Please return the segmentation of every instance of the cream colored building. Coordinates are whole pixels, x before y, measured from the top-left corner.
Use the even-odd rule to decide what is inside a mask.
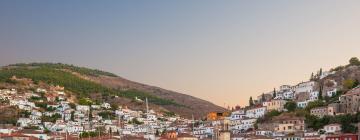
[[[268,103],[266,107],[268,112],[275,110],[279,111],[283,111],[284,109],[284,107],[287,101],[285,100],[278,99],[274,99],[272,100]]]
[[[279,132],[283,132],[290,133],[295,131],[295,125],[293,124],[279,124],[277,125],[279,126],[275,127],[275,131]]]
[[[298,117],[294,114],[283,114],[274,118],[274,123],[277,123],[277,125],[275,125],[275,129],[274,127],[275,132],[282,133],[291,133],[299,131],[304,131],[305,127],[304,118],[302,117]]]
[[[219,134],[219,135],[218,139],[221,140],[230,140],[231,138],[231,136],[229,135],[231,135],[229,131],[221,131]]]

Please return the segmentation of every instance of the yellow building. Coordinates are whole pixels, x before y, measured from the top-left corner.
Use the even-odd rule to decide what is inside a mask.
[[[209,121],[211,121],[222,120],[226,117],[230,116],[230,113],[228,112],[210,112],[209,114],[208,112],[207,119]]]
[[[276,126],[275,129],[277,132],[285,132],[290,133],[295,131],[295,129],[294,124],[278,124],[277,128]]]
[[[230,140],[231,136],[230,137],[230,132],[228,131],[221,131],[219,134],[219,135],[218,139],[221,140]]]
[[[272,100],[268,103],[266,107],[267,107],[267,111],[269,112],[273,110],[282,111],[284,110],[284,107],[287,101],[285,100],[278,99],[274,99]]]
[[[298,117],[293,113],[287,113],[283,114],[274,118],[274,123],[276,123],[274,130],[277,132],[286,133],[292,133],[298,131],[304,131],[304,124],[305,126],[304,119],[305,121],[304,117]]]

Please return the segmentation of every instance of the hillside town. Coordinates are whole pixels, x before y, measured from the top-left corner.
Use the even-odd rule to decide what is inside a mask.
[[[39,139],[43,140],[54,139],[78,139],[82,138],[97,139],[161,139],[164,137],[156,137],[169,132],[177,131],[177,138],[196,138],[190,135],[190,129],[189,125],[193,124],[194,120],[185,119],[178,116],[171,112],[155,112],[149,108],[147,99],[143,100],[136,98],[135,101],[141,103],[146,103],[145,111],[132,110],[124,106],[115,106],[105,102],[101,103],[92,103],[90,99],[81,100],[77,103],[70,101],[69,97],[64,87],[51,85],[46,88],[37,88],[32,91],[21,91],[15,88],[7,89],[1,89],[0,92],[1,109],[12,107],[18,111],[20,116],[15,122],[9,122],[9,124],[2,124],[0,130],[0,139]],[[13,76],[10,80],[17,82],[28,83],[32,83],[30,79],[20,78]],[[5,117],[1,121],[7,121]]]
[[[360,122],[360,88],[358,79],[350,76],[357,75],[357,71],[360,61],[356,58],[352,58],[347,66],[342,66],[326,71],[319,70],[316,75],[312,73],[309,81],[301,82],[295,85],[282,85],[266,93],[262,93],[254,99],[250,97],[248,106],[244,107],[237,106],[233,108],[228,108],[230,112],[213,112],[208,114],[207,119],[213,123],[194,128],[194,135],[200,139],[215,135],[216,139],[247,140],[263,140],[267,139],[272,140],[358,140],[360,132],[359,130]],[[207,131],[212,126],[219,126],[219,131]]]
[[[161,140],[198,140],[202,139],[221,140],[358,140],[360,132],[360,88],[358,79],[339,79],[339,73],[351,73],[351,69],[359,69],[360,62],[357,58],[355,62],[350,61],[349,66],[332,69],[328,71],[319,70],[316,74],[312,74],[308,81],[302,82],[295,85],[282,85],[258,96],[249,98],[249,104],[243,107],[239,106],[229,107],[227,111],[221,112],[210,112],[202,118],[185,118],[169,111],[156,111],[150,108],[147,98],[142,99],[135,97],[132,101],[146,106],[142,109],[138,110],[131,109],[126,106],[118,106],[112,103],[99,102],[92,98],[74,98],[63,86],[41,83],[35,83],[30,79],[13,76],[7,82],[18,85],[0,89],[0,107],[1,111],[0,140],[31,140],[35,139],[46,140],[89,139],[93,140],[100,139],[121,139],[130,140],[134,139]],[[8,116],[8,114],[16,114]]]

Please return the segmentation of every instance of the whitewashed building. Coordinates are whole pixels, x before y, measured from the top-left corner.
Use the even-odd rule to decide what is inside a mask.
[[[329,124],[324,126],[325,133],[331,133],[340,132],[341,130],[341,125],[336,123],[334,124]]]
[[[250,109],[246,111],[246,117],[251,118],[259,118],[265,115],[266,111],[266,107],[262,106],[261,107],[257,107]]]
[[[309,82],[304,82],[300,83],[293,88],[295,92],[295,94],[303,92],[307,92],[309,93],[314,91],[314,88],[316,83],[313,81],[307,81]]]
[[[312,101],[318,100],[319,94],[319,92],[318,91],[314,91],[310,93],[309,94],[309,100]]]

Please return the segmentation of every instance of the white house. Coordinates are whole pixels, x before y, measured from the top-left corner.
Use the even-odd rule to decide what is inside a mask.
[[[202,139],[205,138],[207,137],[205,136],[212,135],[213,133],[213,127],[200,126],[195,128],[194,129],[193,134],[198,137]]]
[[[106,109],[110,109],[111,107],[112,106],[108,103],[104,102],[105,103],[101,104],[101,108],[102,107]]]
[[[236,125],[232,127],[233,131],[235,128],[236,130],[245,131],[251,128],[254,128],[254,125],[257,119],[243,119],[242,121],[241,119],[241,124]]]
[[[309,101],[299,101],[301,102],[297,102],[297,107],[300,108],[305,108],[307,106],[308,102]]]
[[[324,126],[325,133],[331,133],[340,132],[341,130],[341,125],[336,123],[334,124],[329,124]]]
[[[294,99],[294,92],[290,90],[286,91],[283,93],[283,99]]]
[[[319,94],[319,92],[317,91],[312,91],[314,92],[310,92],[309,95],[309,100],[312,101],[318,100]]]
[[[90,110],[90,107],[85,105],[77,105],[76,108],[76,110],[83,112],[86,112]]]
[[[157,118],[155,114],[147,114],[146,117],[147,115],[147,120],[149,120],[153,121],[157,120]]]
[[[287,91],[291,89],[291,86],[289,85],[281,85],[279,89],[280,89],[280,92]]]
[[[319,78],[322,79],[330,75],[335,73],[335,71],[329,72],[331,71],[326,71],[322,72],[322,73]]]
[[[272,136],[273,134],[273,132],[268,130],[257,130],[255,133],[255,135],[268,136]]]
[[[303,92],[309,92],[309,93],[314,91],[314,88],[316,83],[313,81],[307,81],[309,82],[304,82],[300,83],[294,87],[295,94]]]
[[[48,91],[46,89],[38,88],[37,87],[36,92],[41,93],[46,93]]]
[[[28,118],[19,118],[17,122],[18,123],[20,127],[25,127],[29,126],[29,125],[31,122],[32,121]]]
[[[246,115],[244,110],[239,110],[232,112],[230,116],[230,120],[236,120],[243,119]]]
[[[20,100],[10,100],[10,105],[13,106],[18,106],[19,108],[20,109],[29,111],[33,110],[31,109],[36,107],[34,103],[32,102],[30,102],[26,100],[18,99]]]
[[[331,90],[326,91],[326,96],[331,97],[336,95],[337,91],[337,90],[338,89],[334,88]]]
[[[74,133],[83,132],[84,130],[85,129],[81,126],[79,125],[70,125],[66,127],[66,131],[70,133]]]
[[[246,111],[246,117],[251,118],[259,118],[265,115],[266,111],[266,107],[262,106],[260,107],[258,107],[250,109]]]
[[[99,105],[91,105],[91,108],[94,109],[100,109],[102,107]]]

